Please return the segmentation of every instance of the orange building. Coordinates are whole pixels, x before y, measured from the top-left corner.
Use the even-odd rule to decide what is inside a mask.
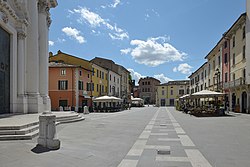
[[[82,111],[82,107],[85,106],[92,106],[91,101],[91,77],[92,71],[82,67],[83,66],[66,64],[61,63],[51,62],[49,64],[49,94],[51,101],[51,110],[60,110],[60,105],[65,110],[67,110]]]

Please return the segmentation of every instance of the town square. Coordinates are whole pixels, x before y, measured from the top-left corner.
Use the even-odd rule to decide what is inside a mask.
[[[131,167],[177,166],[184,167],[250,167],[249,153],[250,143],[250,0],[235,1],[229,2],[225,0],[218,2],[214,0],[162,1],[101,0],[97,1],[88,0],[84,1],[79,0],[66,2],[59,0],[0,0],[0,167],[28,166],[42,166]]]

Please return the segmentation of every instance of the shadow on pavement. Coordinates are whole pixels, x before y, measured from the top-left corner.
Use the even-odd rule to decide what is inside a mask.
[[[48,152],[52,151],[54,151],[50,149],[42,146],[38,144],[37,143],[36,147],[35,147],[32,149],[30,150],[34,153],[39,154]]]

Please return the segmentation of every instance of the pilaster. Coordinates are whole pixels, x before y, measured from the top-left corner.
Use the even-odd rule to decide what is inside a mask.
[[[38,5],[38,31],[39,39],[38,37],[39,49],[39,92],[43,100],[44,109],[46,110],[50,110],[51,108],[50,99],[48,95],[48,30],[49,26],[47,18],[49,17],[49,7],[47,1],[39,0]]]

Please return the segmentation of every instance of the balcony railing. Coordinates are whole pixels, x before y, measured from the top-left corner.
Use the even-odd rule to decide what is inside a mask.
[[[224,83],[224,87],[225,89],[230,88],[232,88],[244,85],[246,84],[245,79],[245,78],[240,77],[240,78],[230,82]]]

